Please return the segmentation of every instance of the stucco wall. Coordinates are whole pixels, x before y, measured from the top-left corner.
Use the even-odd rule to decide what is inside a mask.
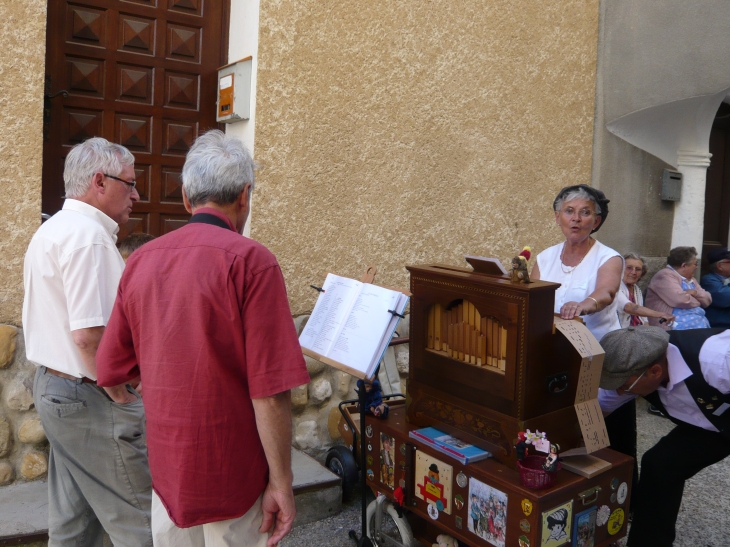
[[[723,0],[700,0],[696,2],[669,0],[659,3],[636,0],[602,0],[601,7],[593,184],[605,191],[611,200],[611,218],[600,234],[602,241],[621,251],[636,251],[651,256],[667,256],[670,247],[674,204],[660,201],[662,170],[668,165],[611,134],[605,129],[606,123],[637,110],[693,96],[714,93],[730,85],[730,42],[727,38],[727,22],[730,18],[730,3]]]
[[[3,52],[0,56],[0,116],[0,219],[0,323],[20,324],[23,293],[22,282],[22,266],[24,253],[30,238],[40,223],[41,200],[42,127],[46,13],[46,0],[0,0],[0,36],[2,36]]]
[[[463,263],[463,254],[495,256],[506,262],[528,243],[538,251],[562,239],[551,214],[551,203],[560,186],[590,181],[598,17],[598,1],[570,0],[542,3],[523,0],[454,3],[449,1],[344,3],[315,0],[261,0],[255,142],[256,159],[260,164],[251,235],[271,248],[283,266],[294,314],[310,311],[317,295],[307,285],[321,281],[327,271],[358,278],[369,262],[379,266],[378,283],[391,286],[408,286],[405,264],[429,262]]]

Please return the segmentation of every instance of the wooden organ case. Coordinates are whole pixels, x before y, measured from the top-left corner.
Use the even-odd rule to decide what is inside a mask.
[[[516,465],[514,443],[518,432],[527,429],[545,431],[551,442],[559,443],[562,451],[583,445],[581,431],[574,407],[581,357],[568,340],[554,328],[554,294],[559,284],[541,281],[525,284],[514,284],[506,277],[477,273],[469,269],[440,265],[407,266],[411,276],[410,367],[407,392],[407,421],[416,427],[433,426],[490,451],[495,459],[511,467]]]

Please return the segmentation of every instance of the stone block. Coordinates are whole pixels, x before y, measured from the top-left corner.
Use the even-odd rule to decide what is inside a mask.
[[[309,384],[309,390],[310,398],[314,400],[317,403],[321,403],[329,399],[332,394],[332,388],[330,383],[327,379],[319,378]]]
[[[45,454],[38,452],[30,452],[23,457],[20,470],[21,475],[28,480],[32,480],[38,478],[47,472],[48,468],[48,463]]]
[[[327,366],[327,365],[311,357],[305,355],[304,357],[305,361],[310,377],[314,377],[323,371]]]
[[[12,439],[10,423],[8,421],[5,417],[0,416],[0,457],[5,455],[9,452],[12,445]]]
[[[0,369],[5,368],[13,362],[16,346],[16,337],[18,332],[16,328],[8,325],[0,325]]]
[[[312,420],[308,420],[298,423],[295,429],[295,441],[299,449],[304,450],[308,448],[317,448],[320,444],[316,421]]]
[[[334,378],[336,389],[338,395],[343,398],[350,392],[350,388],[352,381],[354,377],[346,372],[340,371],[336,371],[334,374]]]
[[[299,409],[307,405],[308,399],[308,385],[303,385],[292,389],[291,392],[291,397],[292,405],[293,409]]]
[[[18,431],[18,439],[22,442],[28,444],[37,444],[45,441],[46,437],[40,418],[37,416],[32,416],[25,420]]]
[[[308,313],[294,318],[294,322],[297,334],[299,337],[310,317]]]
[[[5,402],[8,408],[19,411],[25,411],[30,409],[34,405],[33,396],[30,387],[25,385],[26,383],[33,384],[30,382],[16,380],[7,388],[5,395]]]
[[[340,439],[341,435],[338,428],[339,423],[342,416],[338,406],[334,406],[336,407],[331,408],[329,413],[328,420],[328,431],[330,438],[334,441]]]
[[[409,349],[408,345],[404,345],[395,346],[395,354],[396,366],[398,371],[401,376],[408,374],[409,370]]]
[[[11,465],[7,462],[0,462],[0,485],[4,485],[8,484],[12,481],[13,477],[13,469]]]

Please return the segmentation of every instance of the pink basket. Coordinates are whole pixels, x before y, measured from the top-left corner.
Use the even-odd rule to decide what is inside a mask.
[[[522,485],[528,488],[538,490],[548,488],[552,486],[554,482],[555,474],[562,468],[559,461],[557,465],[557,469],[555,473],[548,473],[542,467],[546,457],[534,456],[527,456],[521,461],[517,462],[520,473],[520,481]]]

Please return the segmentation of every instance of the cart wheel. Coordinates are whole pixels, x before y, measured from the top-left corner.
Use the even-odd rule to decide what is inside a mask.
[[[405,516],[399,517],[393,503],[388,500],[377,499],[368,505],[367,510],[367,536],[379,547],[415,547],[420,544],[414,538],[410,525]],[[380,529],[377,529],[377,511],[381,510]]]
[[[342,493],[343,501],[347,501],[350,498],[355,485],[358,481],[358,468],[353,455],[346,447],[339,445],[335,445],[329,450],[326,460],[326,467],[342,478]]]

